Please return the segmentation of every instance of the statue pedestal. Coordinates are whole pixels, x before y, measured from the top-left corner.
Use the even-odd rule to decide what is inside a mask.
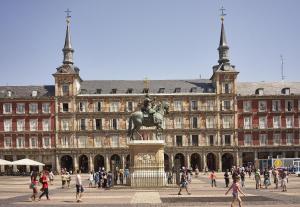
[[[162,187],[166,185],[166,175],[164,171],[164,147],[165,143],[164,140],[131,140],[128,144],[130,152],[130,181],[132,187]]]

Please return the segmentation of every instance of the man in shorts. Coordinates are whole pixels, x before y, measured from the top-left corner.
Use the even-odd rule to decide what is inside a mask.
[[[77,202],[82,202],[81,197],[82,199],[82,195],[84,191],[82,183],[81,175],[80,174],[80,170],[77,170],[76,177],[75,176],[76,188],[76,198]]]

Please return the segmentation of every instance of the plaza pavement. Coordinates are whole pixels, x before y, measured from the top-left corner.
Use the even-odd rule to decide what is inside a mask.
[[[48,202],[44,196],[41,201],[35,202],[31,202],[29,198],[32,190],[29,187],[30,177],[10,177],[0,176],[0,206],[11,207],[48,206],[107,206],[111,207],[118,206],[148,206],[208,206],[221,207],[230,206],[231,198],[231,192],[226,197],[224,194],[226,190],[222,173],[217,173],[217,187],[213,189],[210,185],[208,175],[201,174],[198,178],[193,177],[192,182],[189,187],[191,195],[187,195],[184,189],[181,196],[177,195],[178,188],[139,189],[135,189],[125,186],[117,186],[109,190],[93,188],[88,188],[88,175],[82,175],[83,181],[85,186],[85,190],[82,203],[76,203],[75,196],[74,175],[72,178],[70,189],[61,189],[61,183],[60,176],[55,177],[54,185],[49,185],[50,199]],[[284,207],[288,206],[293,207],[300,207],[300,178],[293,175],[289,176],[288,192],[281,192],[281,189],[274,189],[274,185],[271,185],[269,189],[265,189],[255,190],[254,178],[246,178],[246,186],[243,190],[247,196],[242,198],[244,206],[267,207],[275,206],[276,207]]]

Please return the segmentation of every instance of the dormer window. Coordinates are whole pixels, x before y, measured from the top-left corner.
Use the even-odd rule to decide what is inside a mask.
[[[132,88],[128,88],[127,92],[128,94],[132,94],[133,93],[133,89]]]
[[[165,89],[166,88],[159,88],[158,94],[159,93],[164,93]]]
[[[103,89],[96,89],[96,94],[101,94],[102,90]]]
[[[37,95],[37,91],[35,90],[33,90],[31,94],[33,96],[31,97],[36,97]]]
[[[11,97],[12,96],[12,92],[13,91],[9,90],[7,92],[7,97]]]
[[[87,94],[87,90],[85,89],[81,89],[81,92],[79,93],[83,94]]]
[[[281,94],[286,95],[290,95],[290,88],[284,88],[281,90]]]
[[[194,93],[197,92],[197,88],[196,87],[192,87],[190,91],[190,92]]]
[[[144,88],[143,91],[143,93],[149,93],[149,88]]]
[[[264,89],[262,88],[258,88],[257,90],[256,88],[255,94],[258,95],[264,95]]]
[[[175,88],[174,93],[180,93],[181,92],[181,88]]]
[[[117,89],[115,88],[113,89],[112,89],[111,93],[114,94],[118,93],[117,92]]]
[[[63,84],[62,87],[62,92],[64,96],[68,96],[69,94],[69,85],[67,84]]]

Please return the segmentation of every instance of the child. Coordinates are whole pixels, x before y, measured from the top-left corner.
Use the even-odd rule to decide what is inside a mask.
[[[241,190],[238,182],[238,179],[235,179],[234,181],[233,179],[233,183],[230,188],[229,188],[225,194],[226,196],[231,189],[232,189],[233,201],[232,199],[231,207],[235,206],[234,205],[234,201],[235,203],[236,199],[239,203],[239,207],[242,207],[242,201],[239,195],[239,191],[242,195],[246,196],[245,195]]]

